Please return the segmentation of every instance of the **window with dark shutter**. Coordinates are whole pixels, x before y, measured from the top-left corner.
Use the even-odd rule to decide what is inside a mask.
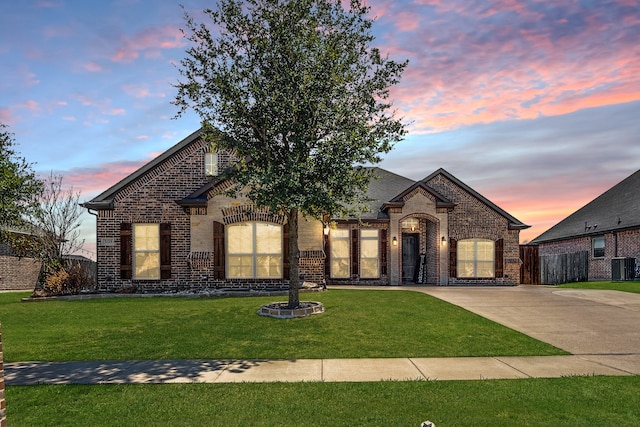
[[[132,279],[132,223],[121,223],[120,228],[120,279]]]
[[[160,278],[165,280],[171,278],[171,223],[161,223],[160,226]]]
[[[214,263],[214,278],[220,280],[225,280],[225,228],[224,224],[216,221],[213,221],[213,227],[214,237],[213,235],[214,251],[213,257]]]
[[[351,273],[353,278],[359,276],[359,241],[358,236],[359,234],[357,230],[353,229],[351,232]]]
[[[504,243],[503,239],[498,239],[495,243],[495,278],[499,278],[503,277],[504,273]]]
[[[388,231],[385,229],[381,229],[380,232],[380,272],[382,276],[387,275],[387,259],[388,237],[387,239]]]
[[[455,278],[457,275],[457,243],[456,239],[450,238],[449,241],[449,276]]]

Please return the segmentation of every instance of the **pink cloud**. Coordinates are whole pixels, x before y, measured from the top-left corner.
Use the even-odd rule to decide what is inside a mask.
[[[127,84],[122,86],[123,91],[128,95],[137,98],[160,97],[164,97],[167,96],[163,93],[151,93],[148,87],[140,85]]]
[[[13,112],[10,108],[6,108],[0,107],[0,123],[7,124],[11,124],[15,123],[15,119],[13,117]]]
[[[99,64],[95,62],[91,61],[91,62],[86,63],[82,66],[86,71],[93,72],[100,72],[104,71],[104,68]]]
[[[111,58],[114,62],[131,62],[137,59],[142,52],[147,57],[158,57],[160,50],[177,48],[185,46],[183,35],[177,27],[165,26],[165,27],[145,29],[131,36],[122,37],[120,44]]]
[[[640,100],[640,45],[630,35],[637,16],[630,20],[619,10],[620,20],[611,19],[608,8],[582,10],[577,3],[563,5],[560,13],[546,3],[524,3],[513,0],[503,0],[487,8],[484,2],[458,2],[423,0],[416,3],[421,8],[413,14],[421,18],[420,26],[409,34],[397,32],[386,38],[382,51],[397,59],[410,58],[410,63],[400,85],[391,89],[392,98],[403,116],[414,119],[413,132],[437,132],[474,124],[566,114],[588,108]],[[405,24],[406,14],[385,1],[380,7],[385,10],[385,18],[401,29]],[[427,8],[436,8],[439,14],[435,17]]]
[[[84,168],[74,168],[64,173],[64,178],[65,184],[72,187],[83,194],[96,193],[100,193],[118,182],[144,165],[148,161],[128,161],[104,163],[98,165],[94,167]]]

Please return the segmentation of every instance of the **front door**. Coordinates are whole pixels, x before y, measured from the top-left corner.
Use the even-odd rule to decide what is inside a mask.
[[[411,233],[409,234],[402,234],[402,283],[415,283],[417,278],[419,263],[419,233]]]

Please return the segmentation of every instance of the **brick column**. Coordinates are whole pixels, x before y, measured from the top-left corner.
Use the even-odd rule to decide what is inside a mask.
[[[0,427],[6,427],[7,423],[6,414],[5,387],[4,378],[4,372],[3,357],[2,346],[1,323],[0,325]]]

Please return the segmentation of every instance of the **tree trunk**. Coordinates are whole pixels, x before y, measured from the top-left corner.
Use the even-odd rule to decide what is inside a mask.
[[[298,307],[300,303],[299,296],[300,281],[299,268],[298,226],[298,209],[292,208],[286,214],[289,226],[289,262],[290,266],[289,283],[289,299],[288,304],[291,309]]]

